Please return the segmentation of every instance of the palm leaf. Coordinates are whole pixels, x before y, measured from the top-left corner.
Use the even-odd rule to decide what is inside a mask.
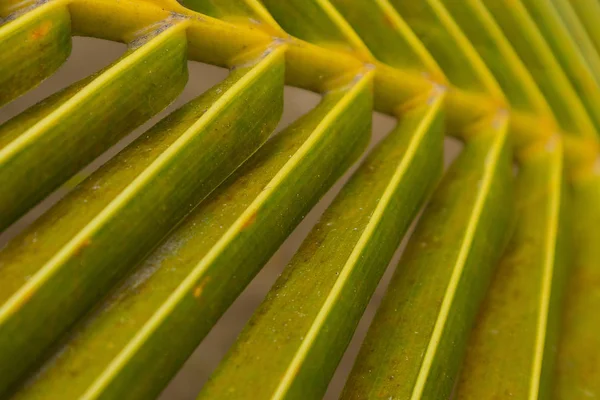
[[[406,236],[408,241],[361,348],[341,397],[411,399],[465,398],[579,399],[600,396],[600,343],[597,338],[600,192],[600,7],[595,0],[462,0],[288,0],[3,0],[0,7],[0,108],[51,77],[71,55],[71,36],[90,36],[128,44],[127,52],[108,67],[52,95],[0,125],[0,228],[16,229],[24,215],[101,154],[171,103],[186,86],[188,59],[230,69],[228,77],[148,129],[0,249],[0,396],[28,399],[144,399],[156,397],[297,225],[368,147],[373,110],[393,116],[398,124],[364,158],[310,233],[201,392],[200,398],[265,399],[322,398],[393,255]],[[285,84],[320,93],[321,102],[282,131],[272,134],[281,116]],[[465,143],[457,159],[443,172],[443,134]]]

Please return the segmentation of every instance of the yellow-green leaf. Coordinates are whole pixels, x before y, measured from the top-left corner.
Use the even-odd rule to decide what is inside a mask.
[[[593,71],[576,43],[583,40],[583,38],[576,38],[568,29],[559,10],[554,4],[556,0],[549,1],[529,0],[521,0],[523,4],[531,16],[566,75],[586,110],[589,116],[596,125],[596,129],[600,129],[600,75],[600,71]]]
[[[100,306],[73,331],[63,348],[19,394],[20,399],[79,399],[113,398],[146,399],[156,396],[223,313],[320,197],[361,153],[368,142],[372,102],[371,89],[372,74],[366,74],[352,87],[337,90],[327,95],[316,109],[270,140],[251,158],[190,214],[183,224],[136,269],[133,274],[114,290]],[[80,371],[75,377],[71,371]]]
[[[598,333],[600,329],[600,265],[600,198],[600,168],[596,166],[595,175],[573,184],[572,209],[572,236],[573,248],[569,271],[569,279],[565,293],[565,300],[564,316],[561,321],[557,363],[554,377],[553,398],[559,400],[584,399],[600,397],[600,337]]]
[[[274,0],[261,0],[264,5],[277,21],[289,34],[312,43],[344,51],[354,51],[366,58],[370,57],[370,52],[350,26],[340,15],[336,9],[326,0],[288,0],[284,1]]]
[[[179,94],[187,80],[186,45],[185,32],[177,24],[169,27],[140,47],[131,50],[109,68],[95,76],[86,79],[54,95],[0,126],[0,185],[4,194],[0,198],[0,228],[5,228],[38,202],[125,135],[165,107]]]
[[[3,357],[0,363],[0,390],[4,389],[89,307],[95,303],[131,267],[142,259],[183,217],[253,153],[267,138],[276,125],[283,108],[284,48],[277,48],[253,66],[236,69],[225,81],[171,115],[145,134],[88,179],[0,252],[0,353]]]
[[[506,139],[506,120],[500,117],[479,128],[447,173],[424,212],[397,268],[384,298],[360,351],[355,365],[342,395],[343,399],[359,399],[380,397],[417,400],[423,398],[440,399],[449,397],[461,364],[470,330],[480,303],[484,296],[494,267],[507,239],[511,216],[512,177],[509,145]]]
[[[498,84],[459,27],[439,0],[408,1],[400,0],[388,0],[394,7],[433,56],[444,71],[449,80],[455,85],[463,89],[475,92],[488,94],[495,98],[501,99],[503,96]]]
[[[576,92],[562,68],[551,48],[545,40],[532,17],[520,0],[516,0],[509,2],[493,0],[481,0],[495,20],[519,57],[526,66],[552,109],[557,121],[565,131],[589,137],[595,135],[595,127],[583,104],[583,100],[578,97]]]
[[[498,266],[470,339],[456,394],[459,399],[474,399],[511,397],[533,400],[550,398],[563,290],[565,281],[568,232],[566,213],[567,208],[563,181],[562,148],[559,138],[552,137],[545,145],[523,159],[519,169],[516,194],[516,228],[507,249]]]
[[[331,2],[348,22],[366,44],[371,52],[379,61],[399,69],[417,72],[427,78],[438,80],[444,80],[443,73],[432,56],[414,34],[400,15],[387,0],[331,0]]]
[[[444,96],[438,95],[402,116],[399,125],[382,141],[345,186],[305,241],[233,347],[229,354],[201,393],[200,399],[237,399],[242,398],[265,399],[314,399],[322,397],[329,381],[379,280],[408,227],[441,175],[443,152],[441,107]]]
[[[70,16],[66,7],[61,4],[46,4],[19,17],[15,13],[7,17],[8,21],[0,25],[0,95],[0,106],[17,97],[28,90],[36,86],[55,71],[69,56],[71,49],[71,37]]]

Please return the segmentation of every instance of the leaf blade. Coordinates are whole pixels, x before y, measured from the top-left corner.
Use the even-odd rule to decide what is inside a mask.
[[[70,15],[65,6],[60,4],[47,4],[25,14],[12,21],[0,26],[0,53],[2,57],[0,61],[0,106],[1,106],[36,86],[55,71],[61,65],[65,62],[71,51],[71,36]]]
[[[0,348],[3,354],[20,354],[20,361],[16,363],[3,359],[3,387],[12,380],[70,325],[116,282],[132,265],[138,262],[199,202],[217,186],[263,143],[274,128],[282,110],[284,68],[282,47],[273,51],[255,65],[238,69],[224,82],[178,111],[138,140],[85,181],[80,188],[63,200],[38,222],[0,251],[0,300]]]
[[[573,183],[572,211],[573,221],[572,228],[573,254],[569,278],[565,295],[565,307],[562,320],[553,390],[556,399],[566,399],[598,396],[600,392],[600,384],[597,379],[600,369],[598,364],[600,344],[597,333],[600,322],[596,311],[599,304],[598,290],[600,257],[600,249],[597,244],[600,237],[599,223],[600,219],[600,182],[597,171],[594,175]]]
[[[20,392],[23,399],[46,398],[51,395],[57,398],[109,398],[126,393],[129,398],[146,398],[158,392],[238,294],[323,193],[351,163],[366,144],[371,106],[370,75],[366,75],[355,87],[330,93],[314,111],[269,141],[246,163],[194,211],[178,229],[139,266],[131,277],[116,289],[99,310],[81,325],[65,346],[76,350],[62,353],[41,376]],[[87,365],[87,373],[74,379],[69,370],[82,362]],[[114,323],[125,315],[130,323],[125,325]],[[179,339],[175,344],[168,339],[176,331]],[[140,384],[133,389],[129,383],[133,376]],[[65,381],[72,392],[65,394]]]
[[[430,397],[435,398],[449,395],[455,376],[459,369],[467,334],[476,312],[476,305],[484,293],[493,264],[505,240],[510,212],[502,201],[509,198],[511,189],[510,154],[506,140],[506,120],[485,126],[471,139],[436,191],[419,222],[362,346],[355,365],[342,395],[343,399],[362,398],[371,395],[411,398]],[[474,234],[483,231],[487,233],[487,238]]]
[[[122,137],[170,103],[183,88],[187,79],[186,38],[181,25],[176,24],[149,41],[146,45],[131,51],[104,72],[75,84],[0,126],[0,185],[4,190],[4,194],[0,199],[0,227],[6,227],[39,201]]]
[[[224,362],[202,391],[199,398],[316,398],[321,397],[384,270],[415,215],[441,174],[442,148],[441,104],[443,95],[406,113],[400,123],[363,163],[312,231],[253,317]]]
[[[554,137],[545,148],[540,148],[525,159],[521,165],[517,182],[517,226],[510,243],[500,262],[470,339],[467,354],[457,389],[458,398],[475,399],[484,396],[502,396],[509,392],[513,396],[530,399],[546,398],[549,394],[554,356],[552,349],[556,346],[558,326],[555,322],[559,315],[566,270],[566,212],[562,165],[562,147]]]

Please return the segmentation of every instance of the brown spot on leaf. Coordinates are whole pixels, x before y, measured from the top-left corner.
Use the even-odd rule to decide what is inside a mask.
[[[206,284],[210,281],[210,277],[206,277],[195,287],[193,291],[193,295],[195,298],[199,298],[201,295]]]
[[[388,14],[384,14],[383,19],[385,24],[390,27],[395,28],[396,28],[396,25],[394,20]]]
[[[82,251],[89,246],[92,242],[91,238],[87,237],[89,238],[87,238],[81,242],[74,252],[75,255],[79,255],[81,252]]]
[[[252,213],[244,222],[241,229],[246,229],[253,225],[256,220],[257,216],[256,212]]]
[[[22,295],[18,300],[18,302],[16,305],[16,309],[19,309],[23,307],[32,297],[35,291],[34,289],[30,289]]]
[[[48,20],[46,21],[45,21],[40,25],[34,29],[33,29],[31,33],[31,37],[33,40],[37,40],[46,36],[52,27],[52,21]]]

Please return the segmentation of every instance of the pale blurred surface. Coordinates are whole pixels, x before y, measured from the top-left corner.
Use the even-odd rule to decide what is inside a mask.
[[[337,183],[308,215],[226,313],[160,396],[160,400],[183,400],[194,399],[206,380],[222,358],[258,305],[326,207],[333,199],[356,165]],[[56,74],[44,82],[39,87],[0,109],[0,124],[58,90],[103,68],[119,57],[126,49],[123,44],[88,38],[74,38],[72,55]],[[0,247],[17,234],[69,191],[79,181],[92,172],[143,132],[170,112],[225,78],[227,70],[190,61],[190,79],[185,89],[178,99],[165,110],[124,139],[88,166],[85,170],[20,220],[0,236]],[[362,340],[391,275],[393,268],[388,268],[359,325],[352,341],[331,383],[325,399],[334,399],[338,397],[355,358]],[[320,96],[296,88],[286,87],[284,111],[278,130],[283,128],[316,105]],[[393,128],[395,120],[390,117],[375,113],[373,123],[373,138],[371,146]],[[454,141],[446,140],[446,166],[458,153],[461,145]],[[400,250],[389,265],[395,267]]]

